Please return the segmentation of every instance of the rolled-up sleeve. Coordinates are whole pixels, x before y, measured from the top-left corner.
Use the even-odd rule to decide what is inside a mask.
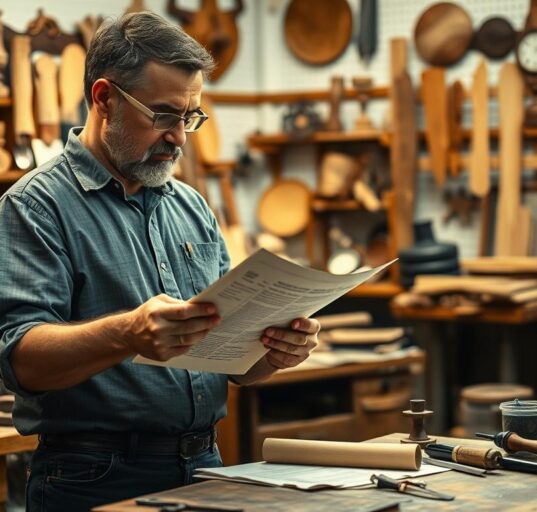
[[[22,396],[31,394],[19,386],[10,362],[10,355],[14,347],[31,328],[44,323],[61,323],[69,320],[73,290],[73,270],[58,223],[48,211],[33,198],[24,194],[18,195],[5,195],[0,202],[0,375],[8,389]]]

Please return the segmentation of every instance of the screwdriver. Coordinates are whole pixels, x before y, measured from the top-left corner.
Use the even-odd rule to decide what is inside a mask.
[[[537,454],[537,441],[526,439],[511,431],[504,431],[496,434],[476,433],[475,435],[480,438],[489,439],[494,441],[495,445],[508,452],[525,451]]]

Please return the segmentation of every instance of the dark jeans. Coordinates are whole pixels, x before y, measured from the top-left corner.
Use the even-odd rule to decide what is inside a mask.
[[[214,467],[223,465],[217,448],[207,450],[188,460],[183,460],[177,455],[160,455],[156,456],[138,455],[134,461],[127,460],[123,453],[91,452],[77,453],[52,450],[40,446],[35,452],[30,463],[30,473],[26,493],[26,512],[85,512],[97,506],[169,489],[192,483],[193,470],[200,467]]]

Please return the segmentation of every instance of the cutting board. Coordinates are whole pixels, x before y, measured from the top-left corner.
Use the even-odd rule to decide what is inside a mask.
[[[282,179],[270,186],[263,194],[258,204],[257,215],[258,220],[263,229],[275,235],[282,237],[288,237],[296,235],[302,231],[307,227],[310,217],[310,205],[311,193],[307,185],[298,180],[286,179]]]
[[[425,132],[428,148],[430,153],[431,169],[436,182],[440,186],[444,185],[446,179],[447,163],[449,143],[448,114],[448,109],[447,90],[445,82],[445,69],[437,67],[432,67],[422,72],[421,94],[425,115]]]
[[[482,58],[474,74],[471,90],[472,113],[473,111],[469,172],[469,183],[470,191],[475,195],[479,197],[483,197],[488,194],[490,187],[490,160],[489,137],[488,100],[488,75],[486,62]]]
[[[522,136],[524,100],[524,84],[517,66],[514,62],[505,62],[500,69],[498,92],[499,114],[499,146],[500,154],[499,171],[500,175],[499,186],[499,195],[496,216],[495,245],[495,256],[522,256],[527,254],[527,246],[529,242],[529,233],[523,230],[528,230],[529,214],[521,205]]]

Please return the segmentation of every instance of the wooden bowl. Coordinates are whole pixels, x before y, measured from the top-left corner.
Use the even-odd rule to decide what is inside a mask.
[[[257,218],[263,229],[272,234],[282,237],[288,237],[296,235],[305,229],[308,224],[310,216],[310,201],[311,193],[308,187],[302,182],[297,180],[286,179],[277,182],[266,190],[262,196],[259,203],[257,213]]]
[[[417,52],[424,61],[434,66],[449,66],[460,60],[468,49],[472,41],[473,33],[472,22],[466,11],[461,7],[450,2],[440,2],[425,10],[419,18],[414,31],[414,39]]]
[[[333,61],[343,53],[349,43],[352,33],[352,13],[347,0],[292,0],[286,10],[284,25],[284,35],[289,48],[297,58],[309,64],[318,65],[323,65]]]

